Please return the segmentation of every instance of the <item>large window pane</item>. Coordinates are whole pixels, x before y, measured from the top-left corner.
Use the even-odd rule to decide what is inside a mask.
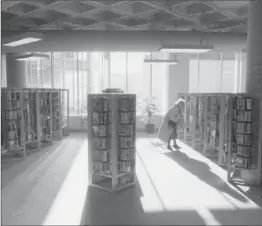
[[[41,71],[42,78],[43,88],[52,88],[51,69],[51,55],[52,54],[48,53],[49,55],[49,59],[45,59],[41,60],[41,67],[42,73]]]
[[[126,89],[126,53],[124,52],[111,52],[110,55],[110,87],[113,88],[119,88],[125,91]]]
[[[6,55],[3,55],[2,53],[1,58],[1,87],[5,87],[7,86],[6,73]]]
[[[104,88],[108,88],[108,86],[104,86],[103,83],[103,81],[108,81],[108,76],[107,78],[103,78],[103,65],[102,56],[103,56],[102,52],[92,52],[91,54],[90,65],[89,63],[90,67],[86,70],[88,70],[88,92],[91,93],[101,93],[102,89]],[[107,75],[109,74],[104,74]]]
[[[148,55],[148,53],[140,52],[131,52],[133,53],[128,53],[127,60],[127,68],[128,72],[127,83],[127,90],[129,93],[133,93],[137,95],[137,104],[139,105],[140,102],[146,99],[149,99],[150,91],[150,65],[148,64],[144,64],[144,61],[145,55]],[[137,114],[141,114],[138,107],[137,112]]]
[[[152,103],[156,104],[157,109],[161,112],[159,113],[165,114],[167,109],[167,75],[167,64],[163,63],[154,63],[156,64],[152,64]],[[153,53],[152,56],[156,59],[164,59],[168,57],[165,53]]]

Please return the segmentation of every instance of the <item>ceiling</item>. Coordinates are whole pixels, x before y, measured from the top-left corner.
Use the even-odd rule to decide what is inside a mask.
[[[110,31],[119,30],[132,31],[136,30],[145,31],[196,31],[225,32],[231,32],[246,33],[247,29],[247,11],[248,1],[203,1],[171,0],[139,1],[137,0],[128,1],[112,0],[82,1],[78,0],[70,1],[44,0],[36,0],[18,1],[2,0],[2,10],[1,14],[2,28],[3,33],[11,31],[27,31],[31,30],[35,31],[42,30],[87,30]]]

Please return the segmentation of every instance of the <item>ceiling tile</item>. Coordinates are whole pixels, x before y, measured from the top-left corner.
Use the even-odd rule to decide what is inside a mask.
[[[242,17],[247,17],[248,15],[248,7],[246,6],[242,6],[244,7],[240,7],[236,9],[232,10],[233,12]]]
[[[114,13],[110,11],[105,10],[105,11],[100,12],[90,15],[91,18],[98,21],[111,21],[117,19],[121,17],[122,16],[116,13]]]
[[[157,10],[153,7],[148,5],[141,2],[133,2],[133,3],[121,5],[116,7],[119,8],[125,11],[130,13],[135,14],[145,13],[150,11]]]
[[[38,18],[31,17],[27,17],[28,21],[29,20],[34,24],[36,25],[34,26],[43,26],[45,24],[49,23],[50,21]]]
[[[152,13],[152,19],[159,21],[167,21],[172,19],[177,18],[177,17],[168,13],[167,13],[160,11],[161,12],[156,12]]]
[[[231,32],[235,32],[246,33],[247,31],[247,26],[246,25],[242,25],[240,26],[234,27],[230,29]]]
[[[236,26],[244,24],[242,21],[230,20],[223,20],[225,21],[220,21],[214,22],[209,24],[210,27],[215,28],[224,28]]]
[[[207,4],[201,3],[195,3],[188,5],[184,6],[184,5],[172,8],[172,10],[181,12],[182,14],[190,16],[192,15],[199,14],[207,12],[213,11],[213,8],[206,5]]]
[[[118,20],[115,22],[126,26],[127,26],[131,27],[140,25],[148,23],[146,20],[142,20],[131,18],[125,18],[123,19]]]
[[[217,21],[229,19],[227,17],[222,14],[218,12],[213,12],[211,13],[204,14],[203,13],[202,18],[205,23],[212,23]]]
[[[85,18],[74,18],[69,20],[65,21],[67,22],[71,22],[70,23],[82,26],[87,26],[97,23],[95,20],[93,20]]]
[[[192,23],[186,20],[182,19],[175,19],[171,20],[169,23],[168,21],[168,25],[176,28],[180,27],[191,26],[192,24]]]
[[[15,5],[20,3],[20,1],[15,1],[7,0],[9,1],[5,0],[2,0],[1,3],[1,10],[6,10]]]
[[[86,27],[85,29],[90,30],[115,30],[117,29],[113,26],[105,23],[99,23],[95,24],[91,26]]]
[[[38,8],[38,7],[33,6],[22,3],[19,3],[8,9],[9,12],[17,14],[22,14],[27,13],[34,10]]]
[[[36,15],[34,12],[32,15],[32,17],[43,19],[43,20],[54,21],[67,18],[69,15],[55,11],[51,10],[46,10],[42,9],[42,10],[37,11]]]
[[[6,22],[16,17],[16,15],[15,14],[3,11],[1,11],[1,20],[2,22]]]
[[[54,9],[58,10],[61,9],[61,11],[66,11],[76,13],[82,13],[87,12],[91,10],[95,9],[95,7],[90,5],[86,4],[76,1],[72,1],[68,2],[64,3],[66,4],[62,4],[55,6],[54,5]]]
[[[38,3],[42,5],[48,5],[59,1],[57,0],[37,0],[37,4]],[[62,0],[61,2],[63,2]]]
[[[221,9],[232,9],[244,6],[244,5],[248,5],[248,2],[250,2],[245,0],[239,1],[233,0],[235,1],[214,1],[215,4]]]

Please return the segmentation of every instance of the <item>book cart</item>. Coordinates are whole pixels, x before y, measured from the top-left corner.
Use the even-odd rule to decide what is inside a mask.
[[[2,160],[11,160],[25,158],[30,150],[40,150],[43,144],[42,141],[48,140],[50,143],[55,136],[55,133],[58,133],[59,137],[62,138],[62,128],[63,120],[61,96],[63,92],[69,96],[68,90],[47,89],[37,89],[27,88],[22,89],[10,88],[4,88],[1,92],[2,121],[1,126],[1,139],[2,143],[1,152]],[[69,124],[69,117],[66,117],[67,125]]]
[[[116,192],[122,190],[135,184],[136,180],[135,170],[136,156],[136,95],[132,94],[118,94],[88,94],[88,146],[89,176],[89,185],[102,189],[109,192]]]
[[[8,88],[2,88],[1,91],[1,150],[1,160],[6,161],[14,160],[19,159],[23,159],[26,155],[25,149],[24,134],[23,102],[23,91],[20,89],[11,88],[7,89]]]
[[[227,148],[228,154],[228,181],[236,183],[242,183],[252,185],[261,185],[261,161],[262,156],[261,152],[262,146],[261,147],[262,137],[262,95],[242,94],[238,94],[236,95],[230,95],[228,102],[229,109],[228,128],[228,144]]]

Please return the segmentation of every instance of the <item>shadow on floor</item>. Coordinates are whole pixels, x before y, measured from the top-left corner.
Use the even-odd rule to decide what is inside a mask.
[[[165,211],[145,212],[141,202],[142,194],[139,183],[135,187],[127,189],[119,193],[110,193],[94,188],[89,188],[85,205],[85,208],[83,212],[81,225],[208,225],[220,223],[222,225],[261,225],[262,209],[246,209],[206,210],[210,213],[208,216],[200,215],[198,210],[175,210]]]
[[[96,188],[89,188],[86,201],[85,208],[82,218],[82,225],[162,225],[167,225],[182,224],[187,225],[192,224],[203,225],[204,221],[201,218],[196,211],[174,211],[156,212],[152,212],[148,213],[144,212],[141,201],[141,198],[143,195],[139,184],[137,182],[136,186],[127,189],[118,193],[111,193],[105,192]]]
[[[245,195],[251,200],[255,203],[262,208],[262,186],[258,187],[256,186],[252,187],[254,186],[247,187],[247,191],[246,191],[236,184],[232,183],[233,186],[240,192]]]
[[[63,183],[66,178],[77,155],[86,137],[72,135],[55,144],[50,146],[37,152],[33,152],[23,160],[18,162],[11,162],[2,164],[2,170],[1,174],[2,178],[2,222],[4,226],[8,224],[13,225],[41,225],[45,219]]]
[[[210,210],[210,212],[218,222],[222,225],[261,225],[262,223],[262,210],[260,209],[238,209],[232,210],[226,209],[224,210]]]
[[[198,178],[205,183],[221,192],[223,192],[236,199],[244,203],[248,201],[245,197],[231,187],[223,180],[217,175],[213,172],[211,170],[207,163],[199,161],[195,159],[191,158],[186,154],[182,152],[178,151],[175,151],[167,153],[164,154],[173,160],[186,170],[197,177]]]

